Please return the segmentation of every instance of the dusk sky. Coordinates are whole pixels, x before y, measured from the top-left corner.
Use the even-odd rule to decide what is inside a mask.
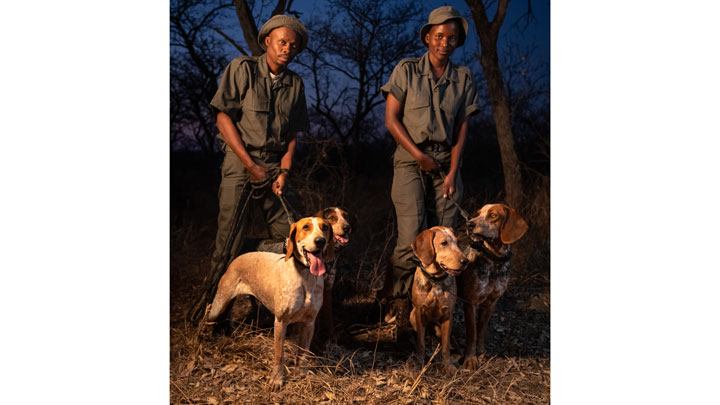
[[[536,47],[537,51],[535,56],[549,62],[550,56],[550,5],[548,1],[542,0],[532,0],[531,5],[534,17],[527,26],[525,30],[521,32],[514,24],[527,9],[528,1],[510,1],[508,13],[502,27],[499,42],[499,51],[502,52],[502,47],[510,40],[516,41]],[[426,23],[429,14],[433,9],[446,5],[451,5],[458,9],[468,22],[470,31],[465,44],[458,52],[480,52],[475,29],[470,11],[465,1],[426,0],[419,2],[423,11],[421,18]],[[305,22],[309,21],[314,17],[322,17],[327,13],[325,5],[327,1],[295,0],[292,5],[292,9],[301,13],[301,21]],[[227,33],[239,42],[243,42],[242,32],[239,28],[234,12],[228,14],[231,19],[228,23],[233,28],[229,28]],[[258,29],[267,19],[271,10],[269,6],[258,22]],[[228,52],[232,55],[238,52],[228,44]],[[489,17],[494,16],[495,10],[491,9]],[[417,26],[418,33],[422,25]]]

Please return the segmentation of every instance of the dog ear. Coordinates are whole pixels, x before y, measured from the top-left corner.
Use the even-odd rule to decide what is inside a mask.
[[[419,258],[423,265],[427,266],[433,263],[435,255],[434,247],[432,242],[434,237],[435,230],[429,229],[422,232],[418,235],[416,237],[411,244],[411,247],[415,255]]]
[[[285,258],[286,261],[290,259],[293,255],[296,248],[295,236],[296,232],[296,227],[297,229],[296,223],[292,223],[291,226],[289,236],[287,240],[286,250],[287,252]]]
[[[506,212],[506,219],[500,234],[501,240],[504,244],[508,244],[513,243],[522,237],[528,229],[528,225],[520,215],[512,208],[504,205]]]

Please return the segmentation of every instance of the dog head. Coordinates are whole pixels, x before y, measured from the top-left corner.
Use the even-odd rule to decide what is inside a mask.
[[[320,276],[326,272],[325,262],[334,260],[334,241],[331,224],[325,219],[314,217],[303,218],[292,224],[289,237],[287,243],[287,250],[285,261],[293,257],[309,269],[312,274],[316,276]]]
[[[355,221],[354,217],[341,207],[328,207],[316,213],[315,216],[325,219],[331,223],[336,246],[337,247],[342,247],[349,243],[350,237]]]
[[[524,220],[514,209],[503,204],[485,204],[478,212],[476,217],[472,218],[468,222],[468,227],[470,231],[470,238],[477,243],[483,240],[494,241],[500,240],[504,244],[509,244],[513,243],[522,237],[528,229],[528,225]]]
[[[446,272],[452,275],[458,275],[465,268],[468,263],[468,259],[462,252],[458,246],[456,237],[450,228],[439,226],[435,226],[420,233],[411,244],[414,253],[420,260],[428,273],[437,277],[441,276]]]

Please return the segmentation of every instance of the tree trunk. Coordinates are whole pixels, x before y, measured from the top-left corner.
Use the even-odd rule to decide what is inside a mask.
[[[497,59],[497,52],[494,48],[491,56],[483,46],[483,53],[480,59],[486,81],[491,102],[504,173],[506,201],[511,207],[520,207],[523,198],[521,176],[517,157],[514,147],[514,141],[510,119],[510,114],[501,71]]]
[[[506,203],[516,209],[521,206],[523,196],[521,175],[517,156],[514,149],[514,141],[510,119],[510,113],[501,71],[499,66],[497,50],[497,40],[499,31],[505,17],[509,0],[499,0],[496,14],[492,22],[488,21],[484,5],[481,0],[466,0],[472,14],[476,29],[481,45],[481,56],[477,56],[482,66],[487,85],[493,113],[504,172]]]
[[[258,43],[258,30],[246,0],[235,0],[234,2],[237,16],[246,42],[253,56],[257,56],[263,54],[264,52]]]

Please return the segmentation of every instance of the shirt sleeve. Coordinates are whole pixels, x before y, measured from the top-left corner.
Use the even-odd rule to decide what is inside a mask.
[[[295,104],[292,108],[290,117],[288,130],[292,132],[303,132],[308,133],[310,128],[308,115],[306,101],[306,97],[304,89],[304,84],[301,80],[300,85],[300,90],[297,102]]]
[[[214,113],[222,112],[228,115],[234,121],[239,121],[242,115],[243,98],[248,87],[248,74],[245,70],[245,66],[239,61],[233,60],[226,68],[218,85],[218,89],[210,103]]]
[[[480,108],[477,90],[473,79],[471,73],[467,78],[465,93],[465,116],[468,117],[478,112],[479,112]]]
[[[387,99],[387,95],[391,94],[399,101],[404,104],[406,96],[408,83],[408,72],[404,64],[402,61],[395,66],[388,82],[381,87],[381,91],[384,98]]]

